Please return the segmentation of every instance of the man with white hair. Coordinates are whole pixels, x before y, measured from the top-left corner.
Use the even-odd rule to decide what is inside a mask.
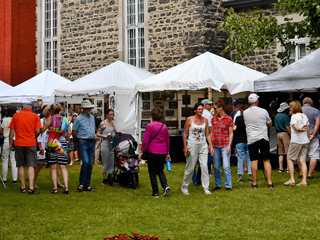
[[[208,124],[210,136],[212,133],[212,117],[213,117],[210,111],[212,107],[213,102],[212,101],[208,99],[205,99],[200,102],[204,105],[203,114],[201,115],[207,119],[208,119]],[[211,174],[211,166],[213,163],[213,155],[212,157],[210,153],[208,153],[208,163],[207,161],[208,168],[208,172],[210,177],[213,177],[213,174]],[[200,168],[199,169],[200,171]]]
[[[319,159],[319,151],[318,149],[319,145],[318,132],[320,124],[320,111],[317,109],[313,107],[313,102],[311,98],[307,97],[305,99],[304,97],[302,111],[308,118],[310,125],[310,133],[309,140],[310,140],[308,152],[308,158],[310,159],[309,168],[309,172],[307,178],[308,179],[313,179],[313,172],[317,164],[317,160]]]
[[[13,116],[12,120],[9,126],[10,130],[9,137],[9,146],[11,146],[11,151],[15,150],[16,167],[17,165],[21,184],[20,193],[26,193],[26,189],[25,184],[26,180],[25,175],[25,167],[29,168],[28,169],[29,187],[28,194],[35,194],[34,187],[34,181],[35,169],[37,166],[36,142],[36,138],[40,134],[41,124],[39,116],[31,111],[32,109],[32,105],[27,104],[23,106],[23,110]],[[13,138],[15,134],[15,140],[13,146]]]
[[[266,172],[268,180],[268,188],[273,190],[274,186],[271,177],[271,170],[272,170],[270,162],[270,150],[268,134],[268,127],[272,126],[272,122],[267,111],[264,109],[258,107],[259,103],[259,97],[256,93],[249,94],[248,100],[250,107],[244,111],[243,115],[246,128],[248,145],[251,162],[252,174],[253,179],[253,183],[251,187],[254,189],[258,187],[257,182],[257,177],[259,154],[259,150],[264,164],[264,168]]]

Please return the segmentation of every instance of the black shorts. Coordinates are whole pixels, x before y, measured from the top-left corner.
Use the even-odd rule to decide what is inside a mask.
[[[248,145],[249,152],[251,161],[259,160],[259,149],[260,151],[260,152],[262,160],[269,160],[270,158],[270,148],[269,141],[265,140],[266,139],[262,139],[252,144]]]
[[[19,146],[15,146],[15,151],[16,167],[37,167],[37,159],[36,146],[31,146],[25,147]]]

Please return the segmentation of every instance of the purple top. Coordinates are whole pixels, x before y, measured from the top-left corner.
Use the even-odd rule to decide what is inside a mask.
[[[160,132],[159,131],[161,127],[162,123],[158,121],[155,121],[146,125],[145,134],[142,144],[141,149],[143,152],[147,150],[152,153],[157,154],[165,154],[169,151],[170,147],[170,142],[168,130],[166,125],[163,125],[163,126]],[[149,143],[152,138],[158,133],[159,132],[159,134],[153,139],[151,143]]]

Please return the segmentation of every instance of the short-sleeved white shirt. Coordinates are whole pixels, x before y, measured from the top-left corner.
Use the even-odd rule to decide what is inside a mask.
[[[211,113],[211,112],[206,109],[204,109],[203,112],[202,116],[206,118],[207,120],[208,118],[208,126],[211,127],[212,126],[212,122],[210,121],[212,121],[212,117],[213,117]]]
[[[256,106],[252,106],[245,110],[243,114],[246,127],[247,138],[248,144],[252,144],[262,139],[269,141],[268,134],[268,129],[267,124],[271,123],[272,122],[267,111],[266,110]]]
[[[303,128],[304,126],[309,125],[309,121],[307,116],[305,114],[301,113],[297,113],[292,115],[290,123],[291,131],[291,142],[293,143],[304,144],[309,143],[309,137],[307,133],[307,131],[300,132],[295,130],[293,126],[293,124],[296,124],[299,128]]]

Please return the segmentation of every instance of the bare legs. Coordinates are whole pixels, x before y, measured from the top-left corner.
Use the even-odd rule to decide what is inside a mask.
[[[253,185],[257,185],[257,180],[258,164],[258,160],[254,160],[252,161],[251,162],[252,175],[253,181]],[[265,171],[267,176],[268,182],[269,186],[270,185],[272,184],[271,173],[271,166],[269,158],[268,160],[263,160],[264,166]]]
[[[313,171],[314,171],[317,164],[317,159],[311,159],[309,165],[309,171],[308,176],[312,177],[313,173]]]
[[[42,168],[43,168],[44,164],[40,164],[38,163],[36,168],[35,169],[34,184],[35,186],[37,182],[37,178],[39,173]]]
[[[279,155],[279,159],[278,157],[279,163],[279,170],[283,170],[283,164],[284,156],[283,155]]]
[[[25,189],[26,187],[25,182],[26,184],[25,171],[25,167],[21,166],[20,166],[18,170],[19,174],[19,176],[21,183],[21,189]],[[28,167],[28,171],[29,185],[29,189],[32,189],[33,191],[34,179],[35,173],[35,169],[32,167]]]
[[[57,163],[55,164],[51,164],[50,167],[50,171],[51,177],[53,184],[53,190],[56,190],[57,188],[58,181],[57,174],[58,169],[58,165]]]
[[[307,161],[299,159],[301,160],[298,160],[298,164],[300,169],[300,173],[302,176],[302,180],[300,184],[297,185],[300,185],[307,186],[306,178],[307,180],[307,167],[306,162]],[[290,176],[290,180],[284,184],[287,185],[295,185],[293,184],[285,184],[288,183],[290,181],[291,183],[295,183],[294,174],[294,167],[292,159],[287,158],[287,163],[289,171]]]

